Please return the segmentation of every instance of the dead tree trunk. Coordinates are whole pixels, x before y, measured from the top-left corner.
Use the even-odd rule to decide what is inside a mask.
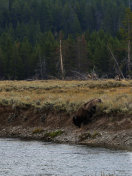
[[[108,48],[115,62],[119,72],[123,79],[125,79],[125,78],[122,72],[116,59],[110,47],[108,45]]]
[[[64,79],[64,71],[63,60],[62,47],[62,40],[60,38],[60,61],[61,75],[62,79]]]

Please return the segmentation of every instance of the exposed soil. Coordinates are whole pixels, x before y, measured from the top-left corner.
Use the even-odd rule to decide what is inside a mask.
[[[44,112],[38,109],[34,109],[33,107],[29,107],[23,108],[17,107],[13,108],[12,106],[0,106],[0,137],[11,137],[27,139],[31,139],[49,141],[61,143],[65,143],[84,144],[90,146],[104,147],[118,149],[126,149],[132,151],[132,116],[116,116],[112,115],[108,117],[99,117],[95,116],[92,122],[87,125],[80,128],[76,127],[72,122],[72,114],[67,116],[64,112],[59,113],[51,112]]]

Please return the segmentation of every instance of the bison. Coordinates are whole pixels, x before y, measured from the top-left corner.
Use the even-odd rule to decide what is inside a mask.
[[[81,127],[81,123],[82,124],[86,125],[87,124],[91,121],[93,114],[95,114],[96,110],[96,106],[97,104],[102,102],[101,99],[92,99],[92,100],[86,103],[81,106],[73,117],[73,123],[80,128]]]

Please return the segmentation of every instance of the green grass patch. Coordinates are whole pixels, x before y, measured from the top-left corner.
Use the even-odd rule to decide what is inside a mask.
[[[51,138],[52,139],[63,134],[64,132],[62,130],[59,130],[55,131],[49,132],[44,135],[45,138]]]

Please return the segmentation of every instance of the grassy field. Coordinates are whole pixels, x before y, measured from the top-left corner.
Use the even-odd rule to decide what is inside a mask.
[[[67,81],[51,80],[46,81],[0,81],[0,104],[6,106],[10,105],[14,107],[16,106],[25,107],[34,107],[43,110],[47,110],[51,111],[71,113],[75,112],[80,105],[94,98],[102,98],[103,104],[99,108],[99,113],[104,114],[116,113],[121,114],[132,114],[132,81],[126,81],[124,80],[119,82],[114,80],[92,81]]]

